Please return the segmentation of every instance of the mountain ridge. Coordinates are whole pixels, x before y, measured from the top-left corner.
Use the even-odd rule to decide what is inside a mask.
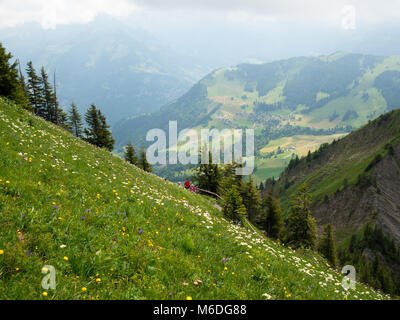
[[[256,177],[259,182],[271,176],[278,177],[294,155],[303,156],[309,150],[302,150],[303,140],[291,145],[295,151],[280,153],[263,152],[264,149],[277,144],[280,139],[301,135],[307,135],[317,143],[310,147],[311,151],[317,150],[319,143],[330,142],[339,134],[346,134],[359,127],[383,113],[394,108],[400,97],[396,90],[396,85],[400,78],[400,57],[384,57],[340,52],[329,56],[311,57],[301,57],[261,64],[241,64],[235,67],[218,69],[208,74],[181,97],[163,107],[154,114],[121,121],[112,128],[117,141],[116,152],[120,152],[129,139],[137,146],[146,144],[145,135],[148,130],[154,128],[166,129],[169,120],[177,120],[179,129],[190,128],[198,130],[205,127],[218,129],[233,128],[255,128],[256,162]]]

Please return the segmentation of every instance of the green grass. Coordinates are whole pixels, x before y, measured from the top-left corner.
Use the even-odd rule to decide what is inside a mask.
[[[89,145],[57,127],[31,115],[13,104],[0,98],[0,299],[187,299],[265,299],[264,293],[274,299],[378,299],[389,298],[361,284],[346,293],[341,287],[342,275],[327,266],[326,262],[316,254],[295,252],[265,238],[258,232],[231,224],[223,218],[221,213],[204,197],[189,192],[135,167],[108,152]],[[57,286],[55,290],[41,288],[43,265],[53,265],[57,272]],[[222,258],[232,258],[224,263]]]
[[[291,184],[286,190],[281,190],[281,204],[283,209],[287,212],[289,208],[290,195],[296,192],[299,187],[304,183],[308,185],[312,194],[313,202],[322,202],[326,196],[331,197],[338,191],[342,191],[344,187],[344,181],[347,180],[347,186],[357,185],[359,175],[369,176],[371,171],[366,169],[379,153],[384,159],[388,154],[387,145],[395,145],[400,142],[399,129],[400,118],[398,110],[384,116],[385,120],[380,117],[373,121],[369,124],[353,132],[340,140],[336,146],[330,146],[322,163],[320,159],[314,160],[308,165],[303,158],[303,162],[291,172],[284,175],[280,184],[276,188],[281,188],[287,179]]]

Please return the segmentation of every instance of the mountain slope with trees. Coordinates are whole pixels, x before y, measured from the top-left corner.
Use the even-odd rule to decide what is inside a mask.
[[[284,212],[288,212],[290,196],[304,183],[309,186],[313,202],[311,208],[312,215],[316,218],[320,231],[327,225],[331,225],[335,231],[336,238],[340,244],[339,257],[343,263],[347,261],[359,265],[364,278],[374,279],[373,269],[389,268],[394,274],[390,276],[397,285],[399,291],[400,265],[399,246],[400,236],[400,110],[394,110],[379,117],[373,121],[343,138],[330,144],[324,144],[316,151],[302,158],[293,159],[278,180],[268,179],[264,186],[264,194],[271,192],[280,199]],[[380,285],[388,288],[392,285],[383,279]],[[366,275],[365,264],[369,264],[370,269]]]
[[[231,223],[204,197],[188,191],[146,172],[108,152],[77,138],[66,130],[32,114],[4,98],[0,98],[0,213],[0,295],[1,299],[243,299],[381,299],[389,297],[358,283],[355,290],[344,291],[341,287],[342,275],[330,267],[325,260],[315,253],[300,254],[264,237],[254,230]],[[41,282],[50,265],[56,269],[56,289],[42,289]]]
[[[242,64],[235,67],[216,70],[205,77],[180,98],[166,105],[155,113],[128,118],[119,122],[112,127],[116,140],[116,151],[120,152],[130,139],[135,146],[146,144],[145,137],[148,130],[158,128],[168,131],[168,120],[178,121],[178,129],[193,128],[197,130],[204,128],[224,129],[229,128],[251,128],[255,130],[256,166],[255,174],[258,182],[273,176],[277,177],[296,155],[300,157],[306,155],[309,150],[314,151],[323,143],[328,143],[348,133],[380,115],[397,107],[400,102],[398,94],[398,84],[400,72],[400,57],[382,57],[357,54],[338,53],[328,56],[295,58],[263,64]]]

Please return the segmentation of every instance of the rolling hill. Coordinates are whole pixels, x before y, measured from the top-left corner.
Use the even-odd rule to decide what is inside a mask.
[[[398,87],[400,79],[400,57],[383,57],[355,54],[337,53],[329,56],[295,58],[263,64],[241,64],[236,67],[216,70],[205,77],[180,98],[151,114],[127,118],[114,125],[113,133],[117,141],[117,152],[121,152],[123,146],[130,140],[137,146],[146,144],[145,137],[147,131],[152,128],[166,129],[169,120],[177,120],[179,129],[190,128],[199,129],[204,127],[221,129],[226,128],[254,128],[256,137],[256,176],[259,182],[273,176],[277,177],[296,154],[300,156],[306,155],[309,150],[314,151],[321,143],[330,142],[363,125],[383,113],[398,107],[400,102]],[[278,151],[277,146],[281,144],[286,146]]]
[[[0,299],[381,299],[389,297],[358,283],[355,290],[344,291],[341,286],[342,276],[315,253],[293,251],[264,237],[253,229],[228,223],[209,200],[137,168],[104,150],[92,146],[74,137],[60,128],[32,115],[9,101],[0,99],[0,226]],[[52,265],[56,271],[56,289],[42,289],[41,284],[45,265]]]

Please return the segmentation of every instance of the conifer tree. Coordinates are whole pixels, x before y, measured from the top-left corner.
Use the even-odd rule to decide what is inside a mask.
[[[0,95],[8,98],[23,106],[24,108],[29,109],[29,105],[24,93],[18,73],[18,69],[17,68],[18,62],[11,63],[10,60],[12,57],[12,53],[7,53],[5,49],[0,42]]]
[[[12,57],[12,53],[7,53],[5,49],[0,42],[0,96],[4,96],[27,108],[27,101],[25,97],[21,83],[18,75],[17,62],[11,63],[10,60]]]
[[[19,78],[20,86],[21,86],[24,97],[24,99],[26,102],[27,104],[28,100],[28,90],[24,75],[23,74],[21,68],[20,62],[18,59],[17,61],[19,73]]]
[[[214,164],[212,160],[212,155],[210,151],[204,150],[201,152],[208,152],[209,156],[209,161],[205,164],[201,164],[193,169],[194,173],[193,178],[199,188],[204,189],[208,191],[216,193],[218,189],[220,181],[220,171],[217,164]]]
[[[217,193],[223,197],[230,189],[232,185],[236,185],[237,190],[242,190],[243,186],[242,176],[240,175],[236,175],[236,170],[240,165],[235,162],[231,162],[233,163],[228,163],[220,166],[218,169],[218,184]]]
[[[109,131],[110,126],[108,125],[107,125],[105,116],[102,114],[100,110],[98,110],[98,112],[100,123],[100,130],[101,134],[99,138],[100,138],[100,147],[104,147],[110,151],[112,151],[114,147],[115,140],[112,136],[110,129]]]
[[[110,131],[108,130],[109,126],[106,123],[106,119],[102,113],[98,110],[94,104],[92,104],[85,114],[85,119],[87,123],[88,127],[84,129],[85,139],[88,142],[101,148],[105,148],[112,152],[115,141],[112,136]]]
[[[316,221],[311,215],[310,211],[311,201],[311,196],[308,191],[307,185],[303,184],[292,198],[291,205],[291,210],[288,217],[287,235],[286,242],[295,247],[302,247],[314,249],[316,244]]]
[[[76,137],[81,138],[82,136],[83,129],[82,117],[80,114],[76,105],[74,102],[72,102],[68,117],[68,124],[70,128],[71,133],[73,133]]]
[[[234,221],[242,221],[246,214],[246,209],[244,205],[243,204],[240,194],[235,185],[232,185],[231,187],[226,193],[223,198],[224,202],[223,212],[226,218],[227,218]]]
[[[254,183],[252,176],[250,176],[249,181],[244,183],[243,187],[240,191],[247,214],[250,221],[254,223],[259,213],[261,202],[260,195]]]
[[[55,123],[61,127],[69,131],[70,129],[70,127],[68,121],[68,117],[67,113],[63,111],[63,109],[57,107],[57,119]],[[58,103],[57,104],[58,106]]]
[[[94,145],[98,145],[98,138],[100,135],[101,126],[99,118],[98,111],[95,105],[93,104],[92,104],[85,114],[85,120],[87,124],[87,128],[84,129],[85,139],[88,142]]]
[[[45,111],[43,104],[43,99],[41,87],[41,79],[37,74],[32,62],[31,60],[27,65],[27,69],[26,70],[28,78],[27,80],[28,96],[29,101],[32,106],[34,110],[35,115],[39,116],[44,117]]]
[[[309,150],[306,158],[306,162],[310,162],[312,159],[311,155],[311,151]]]
[[[56,111],[57,105],[55,95],[53,91],[53,89],[48,80],[48,76],[43,66],[42,66],[40,74],[41,90],[41,96],[43,100],[42,102],[43,104],[43,115],[44,119],[45,119],[52,122],[56,124],[58,124],[57,113],[57,109]]]
[[[324,229],[322,238],[320,241],[318,246],[319,248],[318,249],[324,257],[328,260],[332,267],[336,267],[337,265],[337,259],[336,250],[333,232],[332,228],[330,224],[329,224],[324,227]]]
[[[124,157],[125,161],[126,161],[134,165],[137,165],[138,163],[138,158],[137,158],[135,150],[131,142],[129,142],[125,149]]]
[[[269,237],[275,239],[280,239],[283,227],[283,221],[282,212],[281,208],[277,199],[272,196],[272,194],[268,194],[262,201],[262,207],[261,214],[259,218],[258,223],[262,229],[264,229]]]
[[[147,157],[146,152],[143,146],[142,146],[139,153],[138,166],[145,171],[150,172],[152,171],[152,168],[150,164],[147,160]]]

